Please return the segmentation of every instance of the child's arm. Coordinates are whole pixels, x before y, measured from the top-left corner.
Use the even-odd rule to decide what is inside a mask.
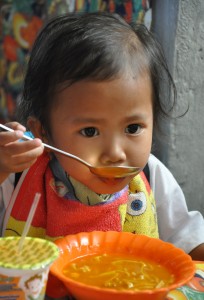
[[[11,128],[15,131],[13,132],[0,131],[0,184],[8,177],[10,173],[14,173],[21,172],[26,169],[30,167],[36,160],[38,156],[42,154],[43,150],[43,146],[40,139],[35,139],[31,141],[19,142],[19,139],[21,139],[25,131],[25,127],[16,122],[11,122],[6,125]]]
[[[191,251],[189,254],[192,258],[193,260],[204,261],[204,243],[200,245]]]
[[[153,156],[150,156],[148,163],[150,171],[150,184],[156,200],[156,205],[159,229],[160,238],[165,241],[169,242],[182,249],[193,257],[194,260],[204,260],[204,219],[201,213],[197,211],[189,211],[186,202],[185,197],[180,187],[171,173],[160,161]]]

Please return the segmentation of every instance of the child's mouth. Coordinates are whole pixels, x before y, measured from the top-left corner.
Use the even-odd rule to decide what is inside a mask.
[[[115,177],[111,178],[99,177],[100,180],[106,184],[111,186],[116,185],[120,183],[124,180],[124,176],[123,178],[119,178]]]

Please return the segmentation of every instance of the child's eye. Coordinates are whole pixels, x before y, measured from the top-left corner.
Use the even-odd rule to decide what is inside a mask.
[[[83,129],[79,132],[84,136],[89,137],[93,137],[98,135],[99,134],[98,130],[94,127],[88,127]]]
[[[139,134],[139,133],[141,130],[141,126],[137,124],[131,124],[127,126],[125,130],[126,133],[131,134]]]

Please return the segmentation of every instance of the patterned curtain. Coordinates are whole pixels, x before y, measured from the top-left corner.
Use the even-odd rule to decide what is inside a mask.
[[[81,13],[86,12],[102,11],[115,12],[121,15],[128,21],[144,23],[150,29],[151,21],[151,1],[143,0],[0,0],[0,122],[4,123],[15,119],[15,110],[16,104],[20,96],[23,82],[23,76],[29,56],[30,50],[38,32],[42,25],[48,17],[52,16],[76,11]]]

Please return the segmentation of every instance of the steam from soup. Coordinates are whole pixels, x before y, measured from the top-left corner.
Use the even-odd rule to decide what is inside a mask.
[[[141,259],[137,259],[134,257],[109,254],[105,254],[101,255],[95,255],[87,256],[76,259],[64,267],[63,274],[66,276],[76,281],[86,284],[104,288],[108,288],[120,290],[147,290],[165,287],[174,282],[174,277],[165,267],[150,261]]]

